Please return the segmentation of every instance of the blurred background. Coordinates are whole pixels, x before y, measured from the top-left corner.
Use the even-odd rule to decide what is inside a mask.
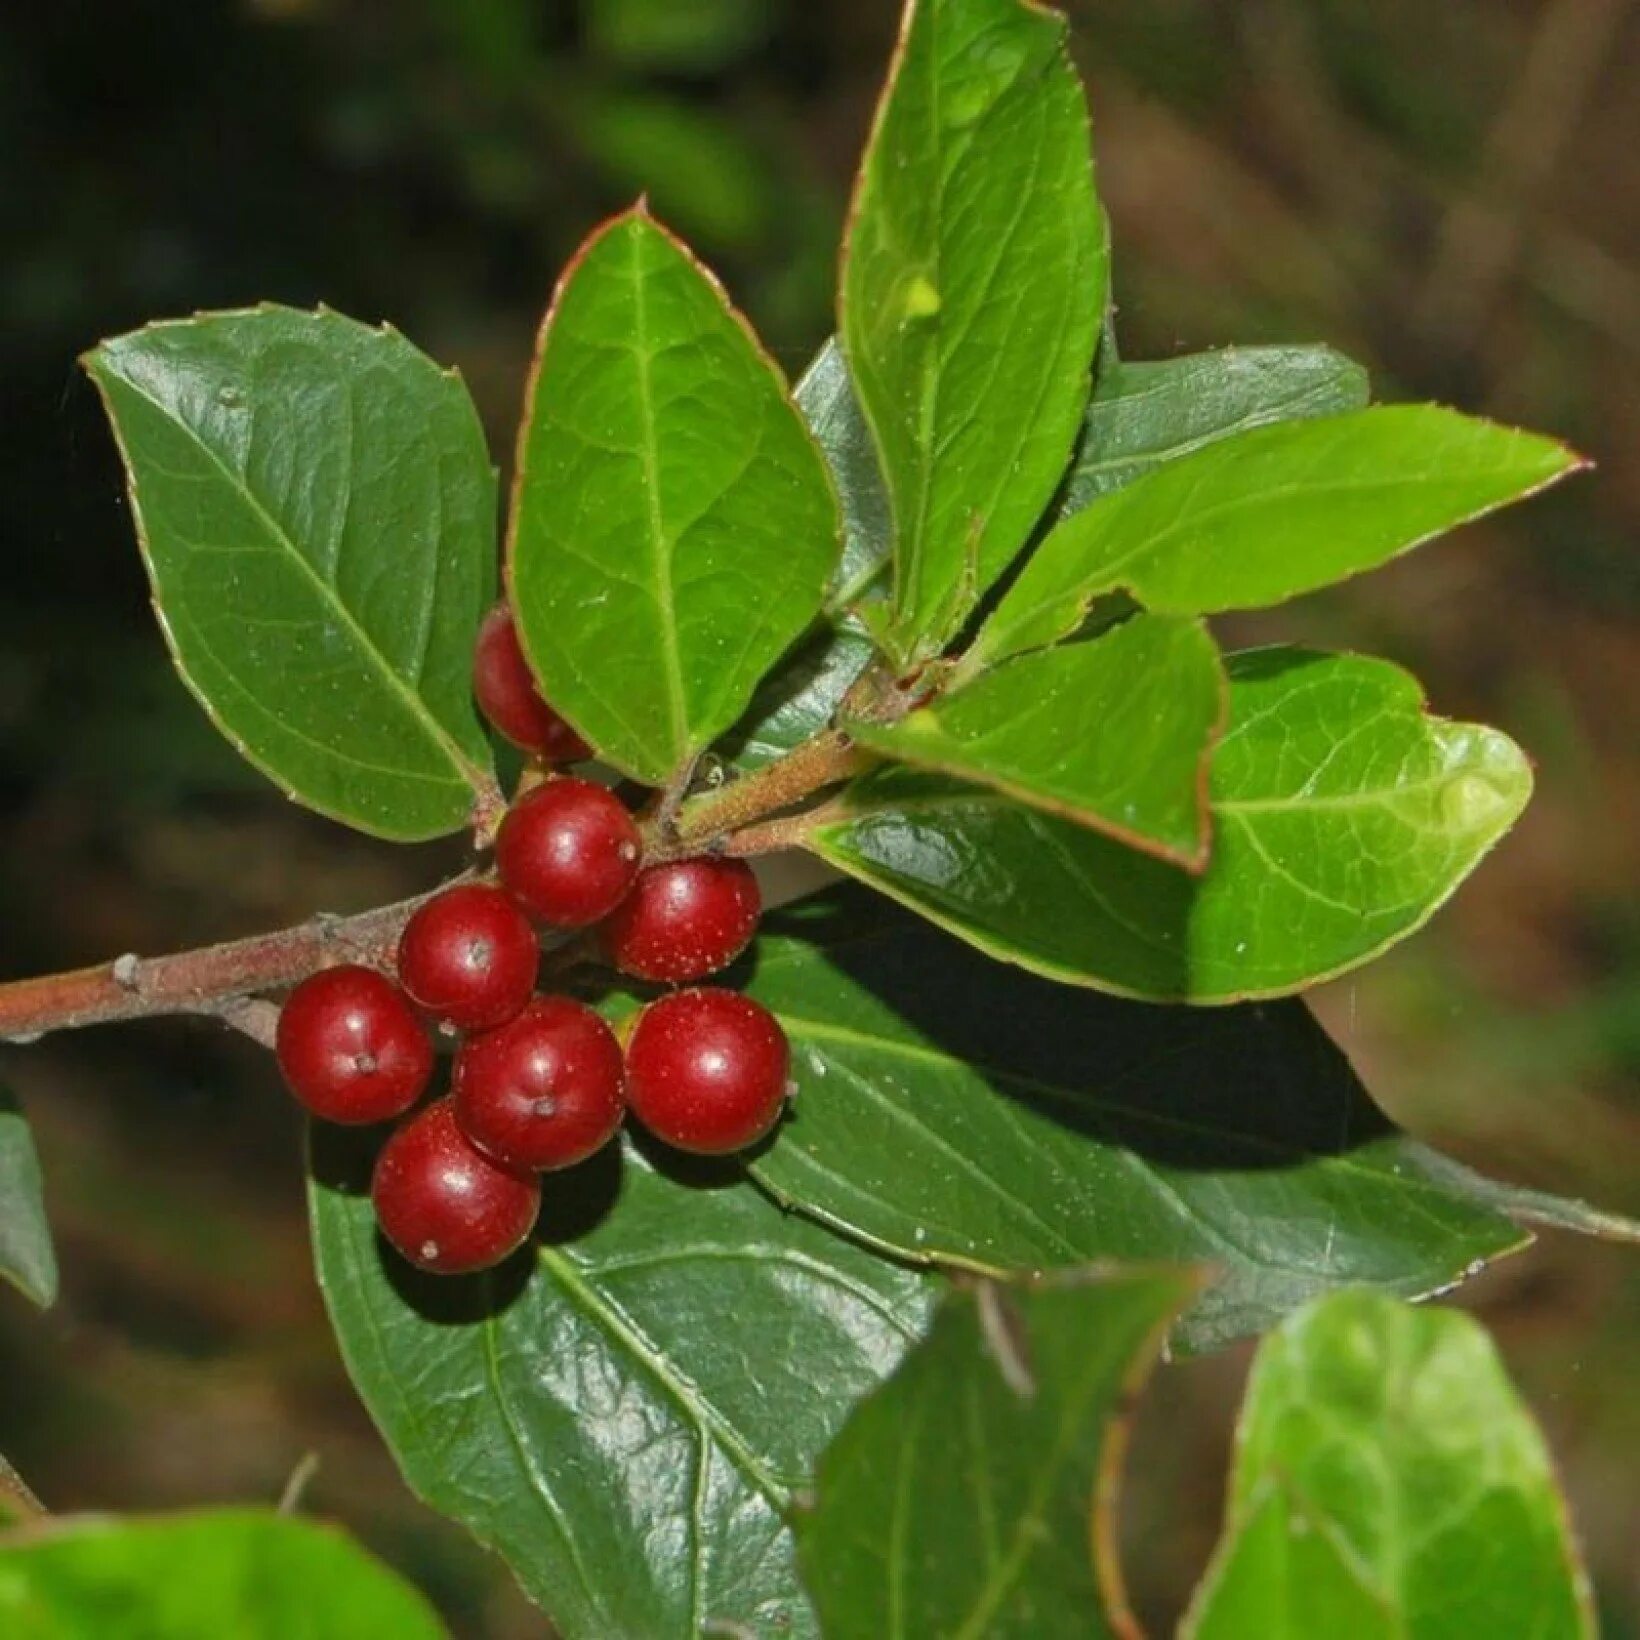
[[[0,54],[0,965],[6,975],[197,943],[379,901],[431,881],[447,856],[373,846],[287,806],[218,741],[170,671],[151,620],[110,441],[74,357],[99,337],[160,317],[269,298],[387,320],[466,376],[504,459],[534,328],[558,267],[591,225],[641,191],[717,268],[794,374],[825,335],[841,210],[895,27],[892,0],[61,0],[3,9]],[[1547,500],[1243,632],[1378,650],[1418,670],[1442,713],[1497,721],[1536,756],[1540,795],[1525,822],[1429,934],[1316,1000],[1388,1109],[1419,1133],[1508,1176],[1640,1213],[1640,552],[1640,3],[1594,0],[1084,0],[1072,8],[1117,247],[1123,352],[1151,358],[1233,341],[1326,339],[1371,364],[1383,397],[1440,398],[1567,436],[1600,468]],[[59,1039],[0,1058],[36,1122],[64,1269],[64,1300],[44,1319],[0,1291],[0,1446],[53,1509],[128,1509],[275,1497],[307,1452],[320,1455],[309,1504],[345,1520],[432,1593],[459,1634],[503,1640],[545,1632],[498,1565],[409,1498],[343,1379],[305,1259],[298,1124],[264,1057],[202,1026],[156,1024]],[[1550,1434],[1594,1568],[1609,1635],[1640,1635],[1640,1260],[1625,1250],[1553,1236],[1468,1289]],[[1138,1429],[1126,1520],[1134,1600],[1159,1632],[1170,1624],[1211,1546],[1244,1352],[1164,1372]]]

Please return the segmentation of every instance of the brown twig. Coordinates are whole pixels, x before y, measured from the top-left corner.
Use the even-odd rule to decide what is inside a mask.
[[[281,989],[336,961],[354,960],[380,966],[389,959],[404,923],[425,895],[350,917],[318,917],[296,927],[181,953],[146,959],[129,953],[102,965],[0,985],[0,1041],[29,1042],[51,1031],[165,1015],[192,1014],[218,1018],[260,1040],[271,1040],[272,1013],[252,1002],[258,993]]]
[[[717,840],[742,831],[797,805],[816,793],[848,779],[864,765],[865,757],[841,731],[828,730],[810,739],[773,764],[690,799],[681,806],[666,828],[652,827],[646,839],[646,858],[661,860],[702,852]]]
[[[406,920],[428,894],[348,917],[321,916],[284,930],[167,956],[143,958],[131,953],[94,967],[0,984],[0,1042],[26,1043],[54,1031],[168,1015],[192,1015],[218,1019],[265,1045],[272,1045],[278,1010],[263,994],[288,988],[319,969],[343,960],[388,967]],[[768,767],[683,802],[667,824],[646,824],[646,858],[657,861],[706,852],[716,845],[739,856],[794,846],[802,837],[798,819],[775,819],[812,796],[846,780],[863,761],[845,735],[826,730]]]

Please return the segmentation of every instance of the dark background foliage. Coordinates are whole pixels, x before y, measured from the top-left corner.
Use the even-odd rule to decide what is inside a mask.
[[[846,187],[892,38],[887,0],[471,0],[63,0],[0,20],[0,533],[8,569],[0,626],[0,954],[6,974],[179,945],[372,902],[430,879],[449,855],[375,847],[293,810],[236,763],[180,689],[153,630],[110,442],[72,358],[97,338],[158,316],[270,298],[388,320],[468,377],[500,454],[507,448],[532,332],[558,266],[589,226],[640,190],[712,260],[794,372],[823,337]],[[1115,229],[1124,351],[1137,358],[1236,340],[1327,339],[1371,363],[1384,396],[1439,398],[1567,435],[1601,470],[1542,504],[1245,630],[1379,650],[1418,669],[1442,712],[1499,722],[1538,758],[1541,795],[1524,824],[1430,935],[1316,999],[1389,1108],[1419,1132],[1503,1173],[1638,1211],[1640,1028],[1640,555],[1640,97],[1640,6],[1602,0],[1082,0],[1075,17]],[[205,1027],[165,1024],[57,1041],[3,1059],[38,1123],[65,1266],[65,1298],[44,1321],[0,1294],[0,1444],[53,1508],[136,1508],[277,1495],[306,1452],[321,1456],[308,1502],[348,1521],[434,1593],[461,1634],[505,1637],[541,1631],[502,1570],[406,1496],[342,1377],[305,1260],[298,1125],[265,1060]],[[1640,1633],[1634,1564],[1640,1279],[1621,1250],[1553,1239],[1470,1290],[1547,1427],[1575,1503],[1613,1635]],[[1159,1619],[1178,1608],[1215,1528],[1240,1354],[1164,1373],[1138,1430],[1128,1520],[1135,1595]]]

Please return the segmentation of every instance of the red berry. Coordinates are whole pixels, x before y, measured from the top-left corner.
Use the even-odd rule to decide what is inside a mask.
[[[537,997],[519,1016],[500,1028],[468,1039],[457,1054],[453,1086],[457,1119],[471,1142],[508,1167],[543,1170],[567,1167],[592,1155],[613,1137],[624,1116],[622,1051],[612,1031],[594,1010],[563,996]]]
[[[744,860],[702,857],[652,866],[640,872],[629,895],[610,916],[601,933],[610,959],[624,973],[650,981],[679,982],[698,979],[724,968],[743,951],[755,933],[761,911],[761,896],[755,875]]]
[[[561,776],[532,789],[514,804],[501,825],[495,849],[502,883],[526,909],[553,926],[569,929],[588,926],[603,919],[628,893],[640,865],[641,836],[631,815],[607,788],[586,780]]]
[[[627,1090],[632,1109],[655,1136],[682,1150],[705,1154],[725,1154],[747,1148],[769,1132],[781,1115],[787,1092],[789,1050],[784,1031],[766,1008],[736,993],[712,987],[677,992],[651,1003],[641,1013],[627,1045]]]
[[[475,649],[473,673],[475,695],[483,712],[502,734],[520,748],[555,763],[578,762],[591,756],[591,749],[543,698],[521,647],[512,613],[503,601],[492,608],[481,623]]]
[[[363,966],[346,965],[323,970],[305,979],[291,993],[280,1012],[275,1043],[278,1063],[294,1095],[312,1114],[342,1124],[370,1124],[399,1116],[420,1098],[433,1072],[434,1051],[427,1031],[402,991],[382,975]]]
[[[539,963],[539,948],[530,921],[511,899],[495,887],[463,883],[429,898],[410,918],[403,931],[398,952],[399,979],[414,1002],[434,1016],[466,1031],[498,1027],[516,1015],[532,996]]]
[[[455,1274],[483,1269],[500,1262],[522,1244],[534,1224],[540,1205],[540,1184],[534,1177],[504,1168],[475,1148],[456,1124],[452,1099],[445,1098],[429,1106],[394,1132],[376,1160],[371,1193],[378,1222],[387,1239],[411,1262],[434,1273]]]

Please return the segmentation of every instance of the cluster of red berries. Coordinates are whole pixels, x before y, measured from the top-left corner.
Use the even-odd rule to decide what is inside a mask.
[[[624,1046],[597,1012],[568,996],[536,994],[539,950],[534,921],[559,930],[597,929],[598,946],[614,967],[635,978],[676,985],[698,980],[732,963],[754,935],[762,905],[755,877],[743,861],[705,857],[643,866],[640,829],[616,795],[596,782],[557,774],[518,798],[502,822],[495,848],[500,887],[475,883],[452,886],[424,902],[406,923],[397,953],[397,982],[359,964],[323,969],[294,988],[279,1017],[275,1051],[296,1097],[316,1116],[347,1125],[395,1120],[419,1103],[433,1076],[435,1054],[430,1022],[460,1034],[449,1093],[408,1118],[389,1138],[377,1161],[371,1195],[383,1234],[415,1265],[445,1274],[482,1269],[510,1255],[528,1235],[540,1207],[541,1175],[584,1161],[613,1139],[629,1107],[654,1137],[683,1150],[710,1155],[731,1154],[760,1140],[778,1121],[786,1098],[789,1056],[785,1035],[769,1011],[735,992],[709,986],[671,991],[640,1011]],[[540,697],[504,606],[485,619],[475,663],[475,693],[496,728],[537,757],[557,762],[585,757],[588,749]]]

